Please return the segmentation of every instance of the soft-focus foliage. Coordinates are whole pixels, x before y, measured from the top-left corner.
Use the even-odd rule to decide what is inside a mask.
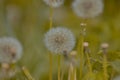
[[[48,31],[49,27],[49,6],[45,6],[47,5],[41,0],[0,0],[0,37],[7,36],[12,36],[17,38],[23,45],[24,51],[22,59],[19,61],[17,65],[23,65],[27,67],[33,77],[37,80],[48,80],[49,62],[48,52],[43,43],[44,34]],[[113,78],[120,75],[120,35],[119,37],[120,31],[120,0],[104,0],[104,12],[98,17],[91,19],[87,20],[87,29],[85,39],[85,41],[89,42],[90,47],[93,60],[92,65],[93,63],[93,68],[96,73],[96,74],[91,75],[93,76],[92,79],[95,75],[95,80],[103,80],[101,61],[102,61],[101,56],[98,52],[100,48],[100,44],[104,42],[110,43],[109,44],[109,49],[108,58],[109,62],[108,71],[110,74],[113,73]],[[65,26],[73,31],[75,35],[78,38],[80,31],[80,24],[82,21],[82,19],[76,16],[73,11],[72,8],[71,3],[72,5],[73,0],[65,0],[65,4],[60,7],[56,9],[54,9],[53,22],[53,26]],[[21,11],[21,17],[19,22],[12,24],[7,23],[7,14],[6,7],[8,7],[8,5],[17,5]],[[53,58],[53,80],[57,80],[57,66],[56,55],[54,55]],[[16,76],[17,80],[24,80],[24,78],[23,74],[19,73]],[[67,69],[65,65],[61,66],[65,68],[62,69],[66,69],[64,73],[67,73]],[[86,76],[88,78],[89,75],[85,75],[83,80],[86,80]],[[84,72],[86,72],[87,67],[84,67]],[[67,80],[67,77],[66,79],[67,74],[65,74],[65,80]],[[114,71],[114,72],[111,71],[115,70]]]

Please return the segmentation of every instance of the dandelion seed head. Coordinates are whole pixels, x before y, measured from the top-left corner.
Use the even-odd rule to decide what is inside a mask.
[[[68,53],[74,48],[75,44],[75,40],[74,36],[72,32],[66,28],[60,27],[56,27],[58,28],[53,28],[46,33],[45,36],[45,40],[44,38],[45,45],[48,49],[49,50],[53,53]]]
[[[16,38],[6,37],[2,37],[4,38],[0,38],[0,62],[3,63],[14,63],[20,59],[22,55],[22,47],[18,40],[14,39]]]
[[[46,4],[50,6],[55,8],[61,6],[64,2],[64,0],[43,0]]]
[[[103,5],[104,7],[102,0],[75,0],[72,5],[73,9],[77,16],[84,18],[92,18],[97,16],[103,12]]]
[[[101,46],[101,48],[106,49],[110,46],[109,45],[108,43],[102,43]]]
[[[84,47],[88,47],[89,45],[89,43],[88,42],[84,42],[83,45]]]

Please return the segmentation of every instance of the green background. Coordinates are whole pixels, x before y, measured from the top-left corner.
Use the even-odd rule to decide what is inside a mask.
[[[7,36],[15,36],[22,44],[24,49],[22,58],[21,59],[18,63],[19,66],[19,64],[27,67],[33,77],[37,80],[48,80],[49,62],[49,57],[48,52],[44,45],[43,41],[45,32],[47,32],[49,28],[49,6],[48,6],[41,0],[3,0],[3,3],[2,0],[1,0],[0,5],[0,37]],[[120,52],[120,0],[104,0],[104,9],[103,13],[99,16],[95,18],[91,19],[89,19],[87,24],[86,31],[85,41],[88,41],[90,44],[90,48],[92,52],[92,54],[96,54],[99,51],[101,42],[102,43],[105,42],[109,43],[109,51],[116,52]],[[59,8],[55,8],[54,11],[53,23],[53,27],[62,26],[63,26],[72,30],[70,31],[73,31],[76,37],[77,38],[78,38],[80,31],[80,23],[84,22],[83,21],[80,17],[76,16],[77,15],[73,12],[71,4],[72,4],[72,0],[66,0],[64,4]],[[14,5],[14,4],[21,8],[22,12],[22,19],[18,24],[7,26],[6,19],[6,12],[5,12],[7,4],[8,5]],[[53,64],[53,76],[54,80],[56,80],[57,76],[57,68],[56,55],[54,55]],[[8,32],[10,28],[14,34],[15,35],[10,35],[12,34]]]

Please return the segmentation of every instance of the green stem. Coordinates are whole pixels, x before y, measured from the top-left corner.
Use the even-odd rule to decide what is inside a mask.
[[[77,80],[77,76],[76,78],[77,75],[77,71],[75,66],[74,68],[74,80]]]
[[[53,54],[49,53],[49,66],[50,64],[49,71],[49,80],[52,80],[52,55]]]
[[[68,79],[69,80],[74,80],[74,73],[73,66],[70,62],[69,66]]]
[[[22,67],[22,70],[24,74],[28,80],[36,80],[34,79],[33,78],[30,74],[28,70],[24,67]]]
[[[108,80],[107,71],[107,58],[105,53],[103,56],[103,64],[104,76],[104,80]]]
[[[53,9],[54,8],[50,7],[50,18],[49,16],[50,20],[50,27],[49,28],[51,29],[53,25]]]
[[[49,80],[52,80],[52,55],[53,54],[49,53],[49,65],[50,63],[49,72]],[[53,18],[52,20],[53,16],[53,9],[54,8],[50,7],[50,24],[49,29],[51,29],[53,24]]]
[[[90,60],[89,54],[87,53],[86,52],[87,61],[89,70],[89,74],[92,75],[92,66]]]
[[[62,56],[58,55],[58,80],[61,80],[61,57]]]
[[[78,46],[77,50],[80,56],[80,79],[82,79],[82,75],[83,65],[83,61],[84,57],[83,48],[84,36],[82,34],[81,37],[79,39]]]

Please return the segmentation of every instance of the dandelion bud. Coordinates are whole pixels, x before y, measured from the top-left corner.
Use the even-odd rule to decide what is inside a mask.
[[[107,43],[102,43],[101,46],[103,53],[107,54],[105,53],[107,53],[107,48],[108,50],[109,44]]]
[[[90,53],[89,47],[89,43],[88,42],[84,42],[83,44],[84,48],[84,53]]]
[[[108,43],[102,43],[101,46],[101,48],[106,49],[110,46],[109,45]]]
[[[89,43],[88,42],[84,42],[83,46],[84,44],[84,47],[88,47],[89,45]]]
[[[80,26],[82,27],[86,27],[86,24],[85,23],[81,23]]]

